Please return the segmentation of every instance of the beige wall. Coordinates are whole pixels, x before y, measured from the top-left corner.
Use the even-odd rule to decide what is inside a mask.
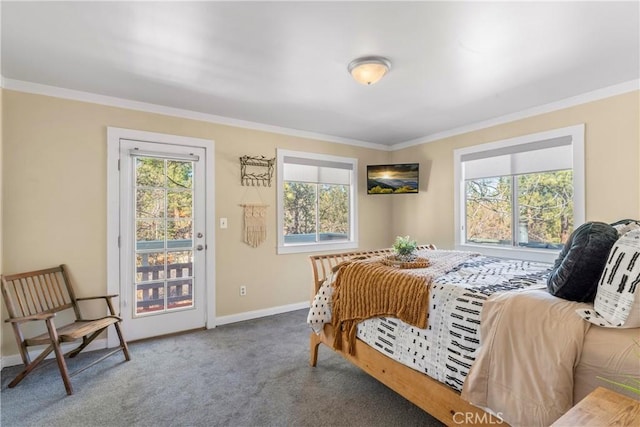
[[[422,242],[431,242],[442,248],[454,247],[453,150],[459,148],[585,123],[586,219],[610,222],[624,218],[640,219],[640,91],[629,93],[509,123],[455,136],[434,142],[392,152],[391,159],[395,162],[419,161],[422,169],[426,164],[428,171],[421,173],[421,189],[419,195],[394,199],[392,214],[397,233],[410,234]]]
[[[302,302],[310,298],[311,270],[307,254],[276,255],[276,199],[275,186],[254,188],[240,186],[239,157],[243,155],[262,155],[275,158],[276,147],[359,158],[359,193],[360,248],[388,247],[391,234],[382,224],[390,224],[390,205],[382,198],[366,197],[365,164],[386,162],[388,152],[165,116],[5,90],[4,95],[4,160],[2,170],[5,184],[3,201],[4,213],[3,223],[5,248],[3,259],[4,272],[12,273],[67,263],[80,288],[79,295],[103,294],[106,290],[106,131],[108,126],[210,139],[215,141],[216,218],[228,217],[229,228],[216,230],[216,315],[223,316]],[[268,240],[258,248],[252,248],[241,242],[241,203],[262,200],[268,204]],[[10,329],[3,325],[2,355],[17,354]],[[248,286],[247,296],[239,297],[239,285]]]
[[[309,298],[311,272],[306,254],[276,255],[275,186],[255,189],[239,185],[239,158],[243,155],[263,155],[274,158],[276,147],[359,158],[359,232],[361,249],[388,247],[396,235],[410,234],[422,243],[431,242],[445,248],[453,247],[453,149],[581,123],[586,123],[587,219],[610,221],[625,217],[640,218],[640,178],[639,91],[453,137],[391,153],[301,138],[17,92],[5,90],[2,96],[3,136],[2,179],[4,183],[2,201],[2,270],[8,274],[67,262],[80,288],[79,295],[104,294],[106,286],[106,130],[109,126],[203,138],[215,141],[216,171],[216,218],[228,217],[229,229],[216,231],[216,315],[223,316],[302,302]],[[421,162],[420,194],[383,197],[366,195],[365,165],[390,162]],[[270,223],[267,241],[255,250],[241,242],[241,203],[260,199],[269,204],[268,219]],[[10,330],[3,324],[2,355],[17,354]],[[240,285],[248,285],[248,295],[241,298],[237,292]]]
[[[3,167],[3,110],[3,91],[4,90],[0,89],[0,275],[3,271],[2,265],[3,261],[3,246],[4,242],[3,237],[3,212],[4,208],[3,197],[3,175],[2,171]],[[0,322],[4,320],[4,318],[0,316]]]

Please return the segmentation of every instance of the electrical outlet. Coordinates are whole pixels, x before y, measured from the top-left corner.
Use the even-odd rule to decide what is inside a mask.
[[[240,296],[246,296],[247,290],[246,286],[240,286]]]

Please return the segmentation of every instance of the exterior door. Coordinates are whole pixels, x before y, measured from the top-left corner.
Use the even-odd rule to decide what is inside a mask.
[[[205,262],[206,245],[205,218],[205,152],[204,148],[120,139],[120,280],[121,314],[127,340],[133,340],[204,327],[206,319]]]

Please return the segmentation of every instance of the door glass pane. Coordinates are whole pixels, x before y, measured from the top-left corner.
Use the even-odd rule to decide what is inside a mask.
[[[177,280],[169,280],[167,285],[168,289],[168,309],[184,308],[193,306],[192,277],[193,255],[193,251],[176,251],[167,253],[167,271],[169,279],[179,279]]]
[[[167,220],[167,239],[169,247],[184,247],[186,246],[191,247],[192,245],[191,239],[193,238],[192,231],[193,228],[191,219],[182,219],[180,220]],[[182,240],[187,240],[180,246],[174,246]]]
[[[136,235],[135,315],[165,312],[194,307],[193,282],[193,167],[192,161],[168,160],[138,157],[135,163],[135,191]]]
[[[136,254],[136,314],[141,314],[160,311],[164,310],[164,294],[165,282],[164,284],[165,272],[164,268],[165,254],[164,252],[144,252]]]
[[[189,308],[193,306],[193,278],[188,278],[186,279],[172,280],[168,282],[168,290],[169,294],[168,299],[168,309],[172,310],[184,308]]]
[[[162,311],[164,310],[164,287],[165,285],[163,281],[136,284],[136,314],[143,314]]]
[[[140,252],[136,254],[136,282],[148,281],[160,279],[165,279],[165,253],[164,252]]]
[[[167,218],[183,218],[192,216],[192,206],[193,204],[192,199],[193,195],[191,190],[183,190],[179,191],[167,191]]]
[[[193,163],[191,162],[168,160],[167,163],[167,169],[168,187],[173,188],[187,188],[189,189],[193,187]]]
[[[164,187],[165,180],[164,161],[160,159],[137,157],[135,165],[136,167],[136,186],[143,187],[143,186],[158,187]]]
[[[160,218],[164,217],[165,209],[165,191],[162,189],[157,189],[139,188],[136,195],[136,216],[139,218]]]
[[[163,247],[162,243],[164,239],[165,233],[164,221],[161,219],[138,219],[136,222],[136,249],[140,250],[151,249],[158,249]]]

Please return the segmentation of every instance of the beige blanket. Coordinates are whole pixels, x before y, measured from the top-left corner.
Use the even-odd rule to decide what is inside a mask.
[[[573,378],[574,370],[580,359],[584,337],[590,325],[576,314],[575,309],[582,308],[587,304],[571,302],[552,296],[544,289],[495,294],[485,302],[481,316],[481,345],[474,364],[464,384],[462,397],[475,405],[490,409],[512,426],[548,426],[573,406]]]

